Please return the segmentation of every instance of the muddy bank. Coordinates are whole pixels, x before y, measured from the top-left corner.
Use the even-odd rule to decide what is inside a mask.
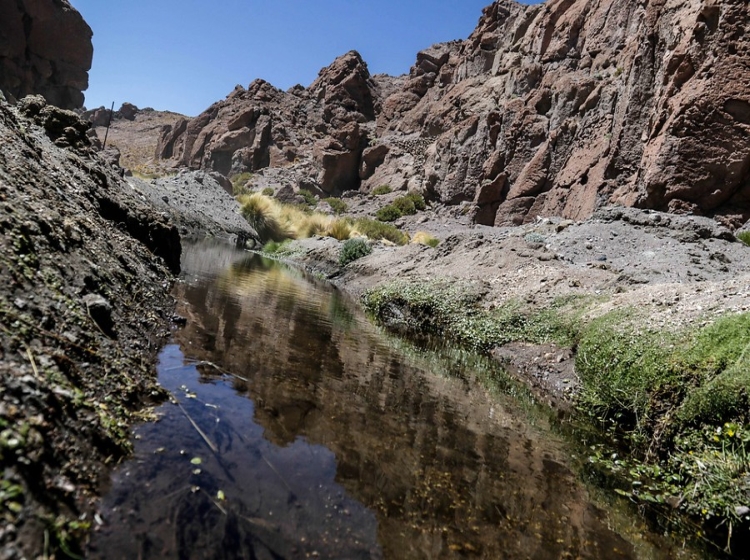
[[[91,149],[84,124],[72,113],[47,106],[41,98],[23,99],[16,108],[0,101],[0,274],[4,282],[0,283],[0,467],[0,543],[3,558],[27,558],[79,551],[79,542],[95,523],[94,501],[108,478],[109,468],[129,453],[131,423],[148,415],[148,406],[162,399],[162,391],[156,384],[153,360],[170,331],[173,301],[169,294],[173,273],[179,271],[180,237],[172,223],[135,197],[116,171],[104,163]]]

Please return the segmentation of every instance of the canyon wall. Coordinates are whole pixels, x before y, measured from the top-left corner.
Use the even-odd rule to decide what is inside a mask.
[[[476,223],[488,225],[519,224],[547,214],[582,219],[604,204],[613,204],[716,216],[736,226],[750,217],[750,42],[745,31],[750,23],[750,4],[743,0],[552,0],[528,7],[511,0],[499,0],[485,8],[475,31],[465,40],[436,45],[419,53],[408,75],[399,77],[371,76],[358,53],[351,52],[336,61],[308,88],[298,86],[285,93],[257,80],[246,90],[241,87],[197,117],[163,131],[158,154],[182,166],[213,169],[228,175],[273,167],[286,170],[290,184],[318,186],[332,194],[355,188],[367,192],[380,185],[418,191],[445,204],[466,204]]]

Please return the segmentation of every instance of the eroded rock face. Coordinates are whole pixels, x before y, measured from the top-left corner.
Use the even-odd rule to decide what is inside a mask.
[[[548,0],[544,5],[522,6],[510,0],[500,0],[485,9],[476,31],[460,45],[445,45],[419,55],[406,87],[385,100],[378,127],[386,142],[398,142],[404,133],[430,140],[421,182],[423,189],[445,203],[475,201],[478,223],[506,225],[549,214],[582,219],[606,203],[674,211],[687,211],[722,216],[734,223],[749,215],[750,163],[750,43],[745,32],[750,21],[750,4],[741,0],[662,0],[645,4],[634,0]],[[386,162],[390,174],[402,173],[403,164],[413,152]],[[432,84],[425,93],[408,86],[425,75]]]
[[[733,226],[750,219],[750,43],[746,31],[750,25],[750,5],[744,0],[552,0],[528,7],[511,0],[498,0],[486,8],[468,40],[439,44],[420,52],[407,77],[371,77],[358,54],[349,52],[323,71],[311,87],[282,92],[261,81],[236,91],[200,116],[163,132],[159,155],[189,167],[214,169],[226,174],[272,167],[282,168],[304,161],[309,175],[328,193],[358,187],[365,193],[380,185],[419,191],[445,204],[471,204],[475,222],[486,225],[518,224],[551,214],[579,220],[608,204],[717,216]]]
[[[88,87],[88,71],[91,66],[93,54],[92,31],[80,15],[67,0],[0,0],[0,88],[6,96],[18,99],[30,94],[42,94],[49,103],[64,109],[80,108],[85,100],[82,91]]]
[[[362,152],[367,144],[366,126],[374,121],[379,108],[379,87],[359,54],[353,51],[344,55],[322,70],[316,80],[307,88],[296,86],[285,93],[262,80],[256,80],[246,89],[239,86],[224,100],[213,105],[196,118],[182,120],[163,129],[157,149],[157,157],[173,159],[176,165],[196,169],[211,169],[226,175],[257,171],[269,167],[280,168],[293,167],[304,174],[325,192],[340,192],[359,187],[359,170]]]

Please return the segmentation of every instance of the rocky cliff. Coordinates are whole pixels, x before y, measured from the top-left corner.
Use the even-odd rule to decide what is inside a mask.
[[[6,96],[19,99],[27,94],[42,94],[49,103],[65,109],[80,108],[85,100],[82,91],[88,87],[88,71],[91,66],[93,54],[92,31],[80,15],[67,0],[0,0],[0,89]]]
[[[247,90],[240,88],[196,118],[183,121],[163,132],[158,155],[188,167],[213,169],[229,174],[272,167],[285,167],[291,183],[318,183],[327,193],[359,188],[366,192],[381,184],[421,191],[446,204],[468,204],[477,224],[494,225],[521,223],[547,214],[583,219],[604,203],[718,216],[735,225],[750,217],[750,61],[745,30],[750,22],[750,6],[743,0],[552,0],[528,7],[509,0],[498,0],[484,10],[476,29],[467,40],[436,45],[419,53],[409,75],[398,78],[371,76],[358,54],[349,53],[324,70],[309,88],[298,86],[285,93],[259,80]]]

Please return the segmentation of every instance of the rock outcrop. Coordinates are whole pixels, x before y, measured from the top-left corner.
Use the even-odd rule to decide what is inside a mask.
[[[660,0],[646,3],[636,0],[549,0],[542,5],[524,6],[512,0],[498,0],[484,10],[476,29],[467,40],[436,45],[419,53],[408,77],[372,79],[360,57],[350,52],[325,70],[310,88],[297,87],[285,93],[257,81],[246,91],[241,88],[200,116],[163,133],[159,154],[191,168],[208,167],[226,174],[288,165],[303,158],[326,193],[355,187],[367,192],[379,185],[420,191],[445,204],[470,204],[476,222],[485,225],[519,224],[547,214],[577,219],[589,216],[600,206],[610,204],[715,216],[734,226],[750,218],[750,42],[745,31],[750,23],[750,5],[744,0]]]
[[[268,167],[294,168],[311,183],[330,193],[358,188],[361,157],[368,140],[368,130],[374,129],[375,119],[379,111],[380,87],[357,52],[351,50],[322,71],[310,87],[295,86],[285,93],[262,80],[256,80],[246,89],[239,86],[224,100],[215,104],[194,119],[184,119],[163,129],[157,150],[157,156],[192,169],[209,169],[228,175],[258,171]]]
[[[88,88],[88,71],[91,66],[93,54],[92,31],[80,15],[67,0],[0,0],[0,90],[8,97],[18,99],[30,94],[41,94],[50,103],[64,109],[79,109],[84,103],[83,90]]]

